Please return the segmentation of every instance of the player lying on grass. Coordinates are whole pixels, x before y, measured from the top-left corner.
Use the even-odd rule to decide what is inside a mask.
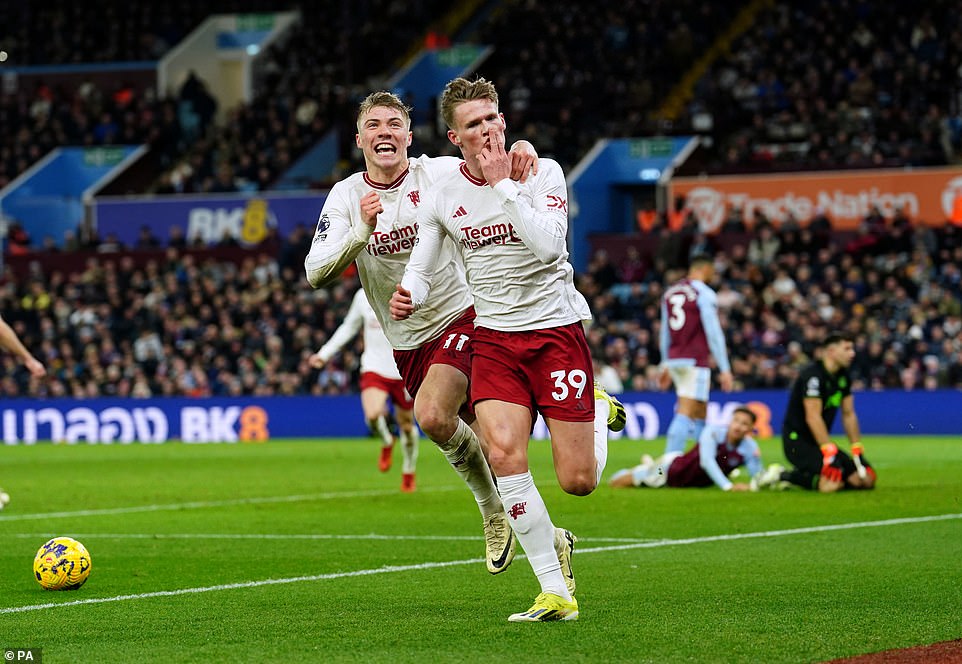
[[[672,487],[676,488],[717,486],[725,491],[747,491],[756,489],[755,483],[734,483],[729,478],[733,470],[744,465],[753,479],[761,473],[762,465],[759,446],[750,435],[756,421],[756,415],[750,410],[741,406],[735,410],[728,426],[719,425],[705,427],[697,443],[685,453],[671,451],[654,460],[645,454],[640,465],[617,471],[608,482],[611,487]]]

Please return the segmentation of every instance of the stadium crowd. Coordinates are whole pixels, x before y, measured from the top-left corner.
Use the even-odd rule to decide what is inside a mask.
[[[0,41],[9,57],[3,66],[46,65],[102,62],[157,61],[212,13],[299,10],[302,17],[279,42],[272,44],[258,61],[254,100],[234,108],[220,109],[201,78],[191,75],[161,96],[150,86],[137,85],[120,71],[109,86],[85,79],[77,83],[49,83],[43,79],[0,90],[0,185],[1,189],[55,147],[147,143],[157,155],[158,171],[144,190],[164,194],[266,190],[330,129],[352,126],[357,94],[366,94],[372,78],[391,68],[421,36],[424,27],[441,15],[445,2],[428,0],[403,6],[389,0],[342,4],[334,13],[323,3],[265,3],[254,0],[209,0],[175,5],[134,5],[115,1],[70,3],[59,1],[0,12],[14,20],[0,24]],[[50,26],[71,25],[50,38]],[[222,121],[213,121],[219,109]]]
[[[677,84],[712,46],[723,44],[734,19],[727,4],[686,0],[619,3],[573,0],[561,14],[548,4],[503,0],[465,27],[461,39],[497,46],[478,72],[494,82],[501,92],[511,140],[526,138],[569,171],[598,138],[676,133],[705,135],[705,155],[696,155],[691,166],[710,172],[945,164],[962,156],[962,18],[951,0],[890,4],[784,0],[761,6],[746,31],[729,43],[705,74],[691,84],[691,98],[676,118],[660,111],[668,100],[687,91]],[[0,120],[8,129],[0,139],[0,188],[56,146],[146,142],[156,150],[160,169],[145,187],[159,193],[264,190],[331,128],[341,135],[341,154],[350,164],[354,109],[358,100],[396,67],[427,27],[445,14],[446,3],[430,0],[403,6],[387,0],[363,3],[343,3],[336,13],[317,4],[271,6],[270,11],[298,8],[303,17],[282,42],[271,45],[257,63],[254,101],[236,108],[218,110],[202,81],[193,77],[162,96],[118,78],[110,88],[87,82],[74,87],[39,83],[0,93]],[[170,6],[72,3],[60,1],[8,13],[16,19],[0,28],[12,65],[157,60],[211,13],[266,10],[255,0],[218,0]],[[453,149],[437,126],[418,130],[415,148],[450,155]],[[78,27],[49,40],[37,31],[64,24]]]
[[[749,233],[730,231],[709,238],[693,230],[663,231],[650,256],[630,249],[623,260],[615,264],[603,251],[595,253],[587,272],[579,277],[579,289],[588,296],[597,321],[588,335],[601,365],[613,366],[626,389],[657,389],[659,302],[665,286],[680,277],[688,257],[703,252],[715,257],[719,309],[738,388],[785,388],[811,356],[819,340],[829,330],[846,330],[857,340],[853,384],[857,389],[962,387],[962,227],[950,224],[937,228],[911,224],[903,217],[889,220],[872,213],[855,234],[831,234],[808,227],[776,231],[766,228]]]
[[[511,140],[526,138],[569,171],[599,138],[694,133],[707,139],[688,167],[712,173],[947,164],[962,157],[962,19],[952,0],[922,0],[910,4],[836,3],[819,0],[786,0],[760,4],[746,31],[728,43],[725,32],[735,21],[730,4],[684,0],[622,3],[572,0],[560,15],[551,4],[506,0],[466,36],[469,41],[497,45],[478,72],[498,85]],[[689,83],[680,83],[686,73],[697,70],[699,58],[716,45],[722,51],[703,75]],[[432,153],[455,154],[441,130],[432,139],[421,133],[422,147]],[[675,96],[686,100],[676,117],[666,109]]]
[[[677,122],[667,123],[654,112],[672,95],[674,85],[732,22],[727,4],[686,0],[619,3],[573,0],[561,14],[550,4],[506,0],[476,22],[468,33],[498,46],[479,72],[497,83],[512,139],[525,138],[570,170],[599,136],[630,136],[663,132],[699,132],[713,139],[705,167],[709,171],[944,163],[959,160],[962,125],[962,16],[950,0],[922,0],[908,4],[798,0],[773,2],[694,85],[694,96]],[[719,299],[737,381],[742,388],[786,386],[824,328],[845,327],[859,339],[854,374],[861,388],[962,386],[961,229],[932,229],[912,220],[871,215],[855,237],[829,235],[825,218],[779,228],[732,218],[720,237],[662,229],[654,252],[631,251],[616,264],[599,251],[579,281],[597,316],[588,338],[598,361],[628,389],[652,389],[658,361],[658,296],[694,252],[713,253],[720,276]],[[6,357],[0,394],[48,396],[339,393],[356,389],[357,347],[317,373],[304,360],[325,341],[348,307],[357,282],[349,279],[337,288],[312,292],[304,282],[301,265],[312,231],[300,228],[275,254],[261,253],[239,264],[199,258],[188,249],[157,250],[157,259],[139,267],[118,252],[93,258],[80,274],[38,272],[19,278],[7,272],[0,287],[0,311],[51,372],[45,381],[34,381]],[[269,48],[260,64],[257,98],[250,105],[224,111],[219,125],[203,82],[195,78],[165,98],[118,81],[111,89],[87,83],[70,89],[44,84],[0,93],[0,188],[56,146],[148,142],[162,155],[163,170],[149,187],[158,192],[202,192],[265,189],[330,127],[352,137],[355,103],[447,7],[438,0],[410,4],[373,0],[320,16],[321,6],[300,7],[305,17],[284,42]],[[210,13],[258,10],[261,4],[242,0],[135,6],[110,0],[96,4],[56,2],[1,13],[15,18],[0,28],[15,65],[157,59]],[[438,133],[415,144],[436,153],[452,153],[453,147]],[[50,25],[73,27],[50,38]]]
[[[942,165],[962,156],[962,16],[953,0],[928,0],[906,3],[828,2],[824,0],[783,0],[762,11],[749,30],[735,41],[727,57],[720,58],[697,84],[682,125],[697,130],[698,126],[710,127],[717,139],[708,158],[707,169],[716,172],[780,169]]]
[[[666,285],[678,278],[690,255],[708,250],[715,257],[719,306],[738,389],[787,387],[826,330],[845,329],[858,339],[853,376],[856,389],[962,387],[962,228],[950,224],[937,229],[871,216],[857,235],[843,236],[804,229],[748,234],[729,231],[708,239],[687,230],[663,232],[652,256],[633,251],[616,264],[599,250],[577,284],[590,301],[596,319],[587,335],[599,368],[618,373],[614,389],[657,390],[659,299]],[[360,340],[317,372],[307,361],[341,322],[359,282],[349,277],[333,288],[312,291],[303,277],[303,263],[312,233],[301,226],[276,249],[253,253],[239,263],[203,258],[186,248],[156,248],[154,257],[139,268],[123,251],[89,256],[85,269],[75,274],[34,270],[20,279],[8,270],[0,292],[0,309],[28,348],[48,367],[49,377],[38,382],[6,355],[0,393],[4,396],[103,396],[331,394],[357,392]]]

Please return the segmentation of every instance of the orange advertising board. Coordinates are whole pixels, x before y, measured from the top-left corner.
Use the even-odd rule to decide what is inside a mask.
[[[803,224],[821,208],[837,229],[855,229],[873,206],[878,206],[884,216],[891,217],[900,206],[914,222],[941,226],[951,217],[957,198],[962,197],[962,168],[907,169],[892,169],[865,171],[824,172],[750,176],[685,177],[671,179],[670,200],[685,195],[687,206],[694,211],[704,232],[713,232],[721,227],[731,207],[741,208],[746,221],[751,224],[757,211],[761,211],[778,226],[791,212]]]

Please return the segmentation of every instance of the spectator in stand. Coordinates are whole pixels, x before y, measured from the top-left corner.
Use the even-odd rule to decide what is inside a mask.
[[[136,239],[135,248],[141,250],[154,250],[160,248],[160,241],[154,234],[149,225],[142,225],[139,231],[137,241]]]
[[[171,225],[168,232],[167,247],[173,248],[181,251],[187,247],[187,242],[182,228],[178,225]]]
[[[607,363],[603,357],[593,354],[592,358],[595,380],[604,390],[610,394],[619,394],[624,392],[624,387],[618,372],[611,364]]]
[[[646,276],[647,270],[646,264],[642,257],[638,248],[633,245],[629,245],[626,250],[626,254],[619,266],[619,281],[623,283],[632,283],[643,282]]]
[[[733,205],[728,207],[728,213],[725,220],[722,225],[721,233],[743,233],[747,232],[747,228],[742,210],[740,207]]]
[[[608,290],[611,286],[620,281],[618,271],[611,261],[607,252],[603,250],[598,250],[593,255],[591,262],[588,267],[588,272],[592,277],[599,288],[604,291]]]
[[[13,255],[23,255],[30,252],[30,236],[19,222],[14,221],[8,228],[7,235],[6,251]]]
[[[98,244],[97,251],[100,253],[110,254],[119,252],[124,249],[124,245],[119,239],[116,233],[108,233],[106,237]]]
[[[765,220],[756,224],[754,235],[749,243],[748,254],[748,261],[762,268],[766,269],[773,264],[779,252],[781,243],[770,222]]]
[[[182,115],[195,116],[199,135],[202,136],[206,134],[207,130],[214,118],[218,106],[217,101],[210,93],[205,82],[198,77],[195,71],[191,70],[181,88],[179,94]]]

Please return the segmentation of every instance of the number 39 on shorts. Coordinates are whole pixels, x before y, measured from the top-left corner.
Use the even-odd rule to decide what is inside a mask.
[[[551,394],[554,399],[559,402],[567,399],[573,388],[575,399],[580,399],[587,385],[587,376],[584,370],[579,369],[569,370],[570,371],[562,370],[551,372],[550,376],[553,380],[555,389]]]

